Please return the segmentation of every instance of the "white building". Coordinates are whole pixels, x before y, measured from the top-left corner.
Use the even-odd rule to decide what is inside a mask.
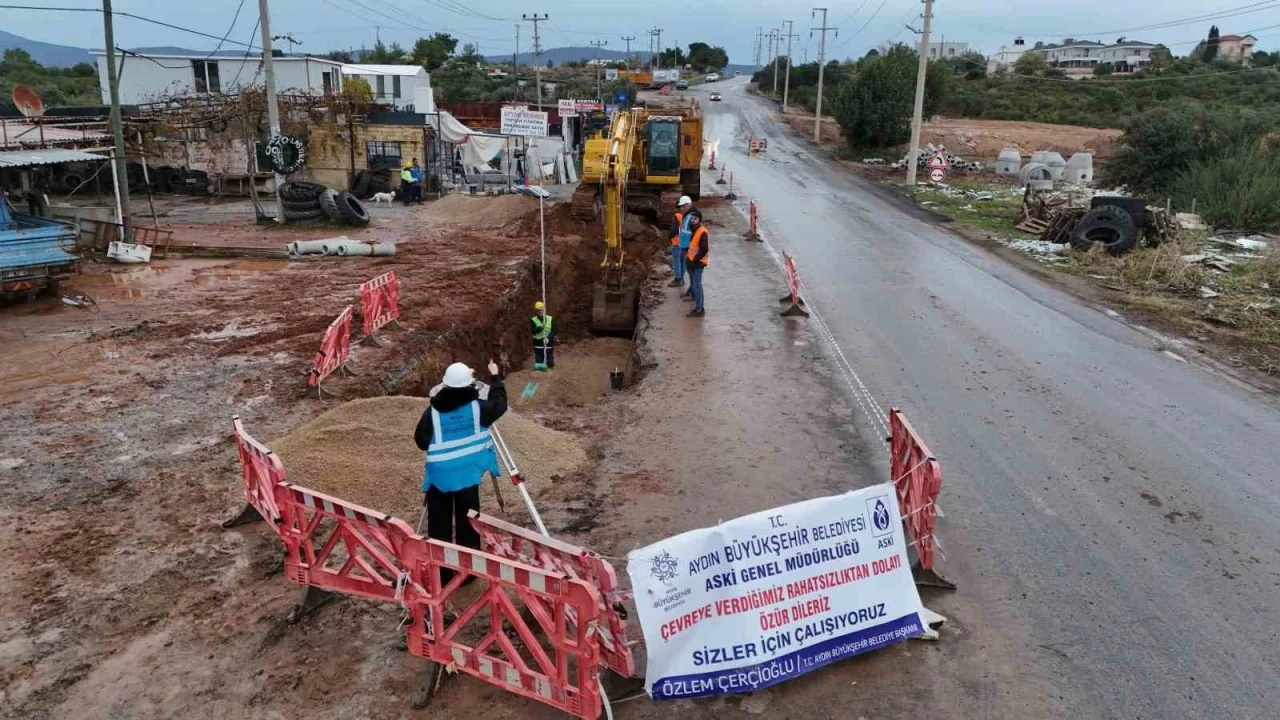
[[[234,93],[248,87],[262,86],[264,82],[261,56],[231,57],[192,53],[183,55],[144,55],[130,52],[116,55],[120,100],[122,104],[139,104],[158,101],[168,98],[201,94]],[[306,57],[276,57],[273,62],[278,93],[320,95],[341,90],[342,63],[320,58]],[[94,50],[103,104],[110,102],[105,52]]]
[[[397,109],[405,110],[412,109],[417,112],[434,112],[430,76],[422,66],[418,65],[347,64],[341,69],[345,77],[360,77],[368,83],[372,91],[374,100],[380,103],[393,105]]]
[[[1043,55],[1049,66],[1063,70],[1070,79],[1078,79],[1093,76],[1095,67],[1106,62],[1112,65],[1116,73],[1133,73],[1151,63],[1151,52],[1156,46],[1150,43],[1119,38],[1116,42],[1108,45],[1100,42],[1085,40],[1068,39],[1059,44],[1039,44],[1028,51]]]
[[[1225,59],[1245,65],[1249,65],[1257,39],[1252,35],[1247,34],[1243,36],[1229,34],[1220,36],[1218,56]]]
[[[928,47],[929,60],[948,59],[953,59],[961,56],[969,50],[968,43],[956,42],[931,42]]]
[[[1015,39],[1011,46],[1002,46],[998,52],[988,56],[987,75],[994,75],[1002,71],[1009,71],[1014,63],[1018,60],[1027,49],[1024,39],[1020,37]]]

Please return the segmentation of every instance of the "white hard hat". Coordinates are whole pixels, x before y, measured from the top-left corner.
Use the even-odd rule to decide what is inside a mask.
[[[444,375],[443,381],[446,386],[453,388],[464,388],[470,386],[473,381],[473,372],[468,366],[460,362],[456,362],[448,366]]]
[[[686,206],[692,204],[692,201],[689,196],[681,196],[677,204],[678,207]]]

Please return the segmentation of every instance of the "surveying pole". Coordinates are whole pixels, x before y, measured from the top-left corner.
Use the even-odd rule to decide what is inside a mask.
[[[918,157],[922,127],[922,120],[926,78],[928,69],[928,60],[927,56],[931,27],[933,0],[923,0],[925,7],[923,19],[923,27],[919,49],[919,59],[915,93],[915,101],[913,113],[910,150],[908,158],[907,179],[907,187],[914,187],[917,177]]]

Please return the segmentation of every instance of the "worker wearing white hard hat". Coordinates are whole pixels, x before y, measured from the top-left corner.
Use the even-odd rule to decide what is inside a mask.
[[[508,410],[507,394],[497,364],[490,361],[487,368],[490,375],[486,397],[482,397],[472,369],[460,362],[452,363],[444,373],[442,385],[435,390],[416,428],[414,441],[426,454],[423,487],[428,537],[479,549],[480,537],[467,519],[467,513],[480,507],[479,489],[485,471],[496,477],[501,473],[489,428]]]
[[[684,287],[685,270],[687,265],[686,256],[693,234],[691,219],[695,215],[701,220],[701,213],[693,205],[692,199],[687,195],[680,197],[670,230],[673,276],[670,286],[675,287]],[[685,296],[692,297],[687,290]]]
[[[534,314],[531,318],[531,327],[534,349],[534,371],[546,371],[555,368],[554,351],[555,330],[553,317],[547,313],[544,303],[537,300],[534,304]]]

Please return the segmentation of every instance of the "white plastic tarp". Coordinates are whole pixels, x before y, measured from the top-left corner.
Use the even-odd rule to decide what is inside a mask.
[[[448,113],[441,111],[439,115],[439,131],[444,140],[457,146],[461,154],[462,162],[467,166],[473,168],[483,168],[488,166],[491,160],[506,148],[507,138],[498,136],[479,133],[470,129]]]

